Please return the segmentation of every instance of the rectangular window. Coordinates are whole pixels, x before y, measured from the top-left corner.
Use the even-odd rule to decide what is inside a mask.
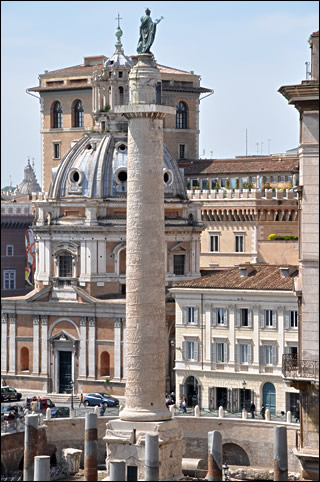
[[[118,72],[119,78],[122,78],[123,76],[123,72],[121,71]]]
[[[284,182],[285,180],[285,176],[279,176],[279,182]]]
[[[188,312],[188,319],[187,317],[188,323],[190,323],[194,324],[195,322],[195,307],[189,307],[187,308]]]
[[[224,343],[217,343],[217,362],[220,363],[224,363],[226,361],[224,357]]]
[[[265,364],[268,365],[273,365],[273,348],[272,344],[271,346],[266,345],[268,346],[265,346]]]
[[[177,275],[184,275],[185,273],[185,255],[174,255],[174,274]]]
[[[201,182],[201,189],[204,190],[208,189],[208,179],[202,179]]]
[[[285,177],[285,182],[290,182],[291,180],[291,176],[287,175]]]
[[[14,256],[14,249],[13,245],[7,245],[6,248],[6,256]]]
[[[240,362],[241,364],[246,363],[248,363],[248,345],[246,344],[240,344]]]
[[[271,176],[271,182],[277,182],[278,179],[277,176]]]
[[[4,270],[3,272],[4,280],[4,284],[3,282],[4,288],[4,290],[12,290],[16,289],[16,270]]]
[[[253,184],[256,182],[256,176],[250,176],[249,178],[249,182]]]
[[[230,187],[233,189],[235,189],[237,185],[237,178],[231,178],[230,181]]]
[[[265,326],[268,327],[273,327],[273,315],[272,310],[265,310]]]
[[[192,179],[191,182],[192,188],[197,188],[195,187],[199,188],[199,181],[196,179]]]
[[[216,188],[217,179],[211,179],[211,188],[212,190]]]
[[[264,178],[265,183],[269,183],[270,181],[270,176],[264,176],[263,180]]]
[[[220,181],[220,186],[221,188],[226,186],[226,184],[227,178],[221,178]]]
[[[244,236],[242,235],[235,235],[235,252],[244,252]]]
[[[53,144],[54,150],[54,159],[60,159],[60,143],[55,143]]]
[[[218,252],[219,250],[219,235],[210,235],[210,251],[213,252]]]
[[[187,341],[186,343],[187,351],[187,359],[190,360],[195,360],[195,342],[191,341]]]
[[[248,178],[246,177],[242,177],[241,180],[241,184],[246,183],[248,182]]]
[[[224,308],[217,308],[216,313],[217,311],[217,325],[218,325],[222,326],[226,324],[226,309]]]
[[[179,159],[184,159],[185,157],[185,144],[179,144]]]
[[[63,277],[64,278],[68,277],[72,277],[72,256],[66,255],[61,255],[59,258],[59,277]]]
[[[248,313],[248,309],[246,308],[241,308],[240,311],[240,326],[248,326],[248,317],[249,319]]]
[[[290,311],[290,327],[293,328],[297,328],[298,326],[298,312],[296,311]]]

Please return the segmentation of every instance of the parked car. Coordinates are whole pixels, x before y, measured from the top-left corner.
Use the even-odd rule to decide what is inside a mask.
[[[70,408],[68,407],[52,407],[51,410],[51,418],[65,418],[70,417]]]
[[[17,391],[17,390],[9,386],[3,386],[5,387],[1,387],[1,402],[14,401],[18,401],[22,398],[22,394],[18,392]]]
[[[84,405],[87,406],[94,406],[98,405],[99,406],[103,405],[104,407],[115,406],[119,406],[119,400],[116,398],[106,393],[100,392],[97,392],[93,393],[88,393],[84,398]]]
[[[24,416],[23,408],[15,405],[16,406],[1,406],[1,421],[14,420],[19,418],[23,418]]]
[[[55,407],[55,404],[48,398],[38,398],[34,396],[34,397],[26,399],[26,406],[29,410],[32,401],[36,401],[40,402],[40,410],[47,410],[45,409],[50,408]]]

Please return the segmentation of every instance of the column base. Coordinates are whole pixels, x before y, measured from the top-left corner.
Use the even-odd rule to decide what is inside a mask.
[[[113,420],[107,423],[106,428],[106,435],[104,439],[106,442],[106,466],[108,477],[110,474],[110,461],[115,460],[126,460],[126,465],[138,466],[138,480],[144,480],[145,472],[144,464],[145,450],[145,437],[146,433],[153,433],[159,434],[159,457],[160,461],[159,474],[159,481],[165,481],[178,480],[182,479],[182,460],[185,448],[185,442],[183,439],[183,433],[176,420],[172,420],[156,422],[139,422],[133,421]]]

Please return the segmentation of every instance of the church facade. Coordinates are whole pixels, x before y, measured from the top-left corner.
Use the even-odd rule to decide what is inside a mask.
[[[18,388],[27,388],[59,393],[105,391],[119,395],[123,394],[126,376],[125,356],[126,324],[125,316],[126,270],[126,207],[128,145],[126,120],[114,112],[114,107],[128,101],[127,75],[134,61],[124,56],[119,34],[115,54],[110,58],[88,59],[83,66],[40,76],[41,86],[35,89],[41,94],[43,121],[43,188],[44,194],[34,195],[32,201],[34,216],[33,231],[36,243],[35,289],[26,296],[2,299],[1,373],[6,382]],[[168,91],[159,89],[158,95],[159,103],[185,102],[188,108],[182,115],[177,106],[177,116],[167,120],[164,138],[163,165],[164,200],[165,225],[165,244],[166,287],[174,286],[177,282],[200,277],[200,236],[202,229],[200,209],[188,201],[183,176],[171,151],[179,149],[180,140],[196,153],[198,132],[197,107],[201,90],[198,76],[176,71],[179,81],[169,79]],[[174,386],[173,373],[174,305],[167,294],[167,348],[166,361],[168,390]],[[159,69],[163,79],[172,74],[168,68]],[[192,85],[184,86],[180,76],[189,78]],[[87,86],[82,86],[84,71],[87,75]]]

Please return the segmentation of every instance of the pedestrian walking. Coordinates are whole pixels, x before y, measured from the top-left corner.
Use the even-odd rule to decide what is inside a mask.
[[[100,409],[100,416],[103,416],[105,411],[105,405],[103,404],[101,404]]]
[[[252,417],[253,418],[255,418],[255,412],[256,408],[254,403],[255,402],[251,401],[250,410]]]
[[[81,393],[80,398],[79,408],[81,405],[81,404],[84,405],[83,397],[83,393]]]
[[[184,413],[187,413],[187,402],[186,397],[184,397],[182,403],[182,409]]]
[[[265,408],[263,404],[260,411],[260,412],[262,419],[265,419]]]

